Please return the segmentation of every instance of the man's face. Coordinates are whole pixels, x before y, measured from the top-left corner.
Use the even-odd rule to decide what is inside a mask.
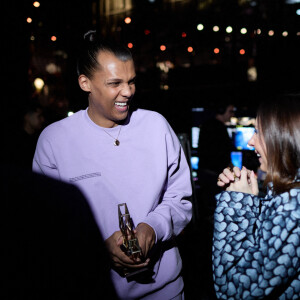
[[[41,129],[44,122],[44,118],[41,109],[37,109],[35,112],[29,113],[25,115],[25,120],[30,127],[35,131],[37,131]]]
[[[101,67],[93,75],[92,79],[87,79],[88,87],[87,91],[89,92],[89,106],[88,111],[89,115],[94,122],[99,125],[107,128],[116,126],[127,117],[129,109],[129,103],[135,93],[135,79],[136,75],[133,61],[131,60],[124,62],[120,60],[111,53],[107,52],[103,52],[98,55],[98,62]]]
[[[224,116],[224,122],[229,122],[232,117],[234,117],[234,107],[233,105],[229,105],[226,110],[223,116]]]

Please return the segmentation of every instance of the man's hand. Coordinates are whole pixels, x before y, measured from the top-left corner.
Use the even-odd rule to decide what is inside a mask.
[[[138,240],[140,248],[141,248],[143,257],[146,258],[146,262],[150,260],[147,257],[148,254],[151,249],[155,243],[156,239],[156,235],[155,232],[151,226],[145,223],[141,223],[136,227],[135,232],[136,236]]]
[[[148,263],[148,261],[142,263],[140,259],[134,259],[128,256],[123,252],[121,248],[120,248],[123,242],[123,237],[121,231],[116,231],[116,232],[112,234],[109,238],[105,240],[105,244],[107,248],[112,261],[113,266],[118,269],[120,270],[131,269],[137,269],[143,267],[145,267]]]

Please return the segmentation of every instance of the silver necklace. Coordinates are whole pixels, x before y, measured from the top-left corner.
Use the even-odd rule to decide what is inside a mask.
[[[119,137],[122,127],[120,124],[120,129],[116,138],[114,137],[109,133],[105,130],[103,129],[106,134],[110,136],[110,137],[114,139],[114,146],[119,146],[120,144],[120,140],[119,142],[118,137]]]

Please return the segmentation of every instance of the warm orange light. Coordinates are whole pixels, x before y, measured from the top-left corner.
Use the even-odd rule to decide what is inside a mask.
[[[133,44],[131,42],[127,44],[128,48],[131,48],[129,49],[133,48]]]
[[[184,32],[182,32],[181,36],[184,38],[188,35]]]
[[[192,51],[193,53],[193,47],[189,46],[187,49],[187,51],[191,53]]]
[[[33,6],[37,8],[38,7],[40,6],[40,3],[37,1],[36,0],[33,4]]]
[[[165,51],[166,50],[166,46],[165,45],[161,45],[160,48],[161,51]]]
[[[51,40],[54,41],[58,40],[57,39],[57,37],[55,36],[51,36]]]
[[[146,29],[144,31],[145,35],[149,35],[150,34],[150,30]]]
[[[220,50],[219,48],[215,48],[214,51],[215,54],[219,54]]]
[[[32,20],[29,16],[26,21],[28,22],[26,23],[32,23]]]
[[[241,54],[239,55],[244,55],[245,54],[245,50],[244,49],[240,49],[239,53]]]
[[[125,23],[127,24],[131,23],[131,18],[130,17],[126,17],[124,20]]]

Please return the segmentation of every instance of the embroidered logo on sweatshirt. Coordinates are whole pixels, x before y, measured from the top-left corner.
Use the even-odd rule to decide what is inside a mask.
[[[72,183],[82,180],[91,178],[96,177],[102,176],[101,175],[101,173],[99,172],[94,172],[96,173],[92,173],[79,176],[75,177],[69,179],[70,182]]]

